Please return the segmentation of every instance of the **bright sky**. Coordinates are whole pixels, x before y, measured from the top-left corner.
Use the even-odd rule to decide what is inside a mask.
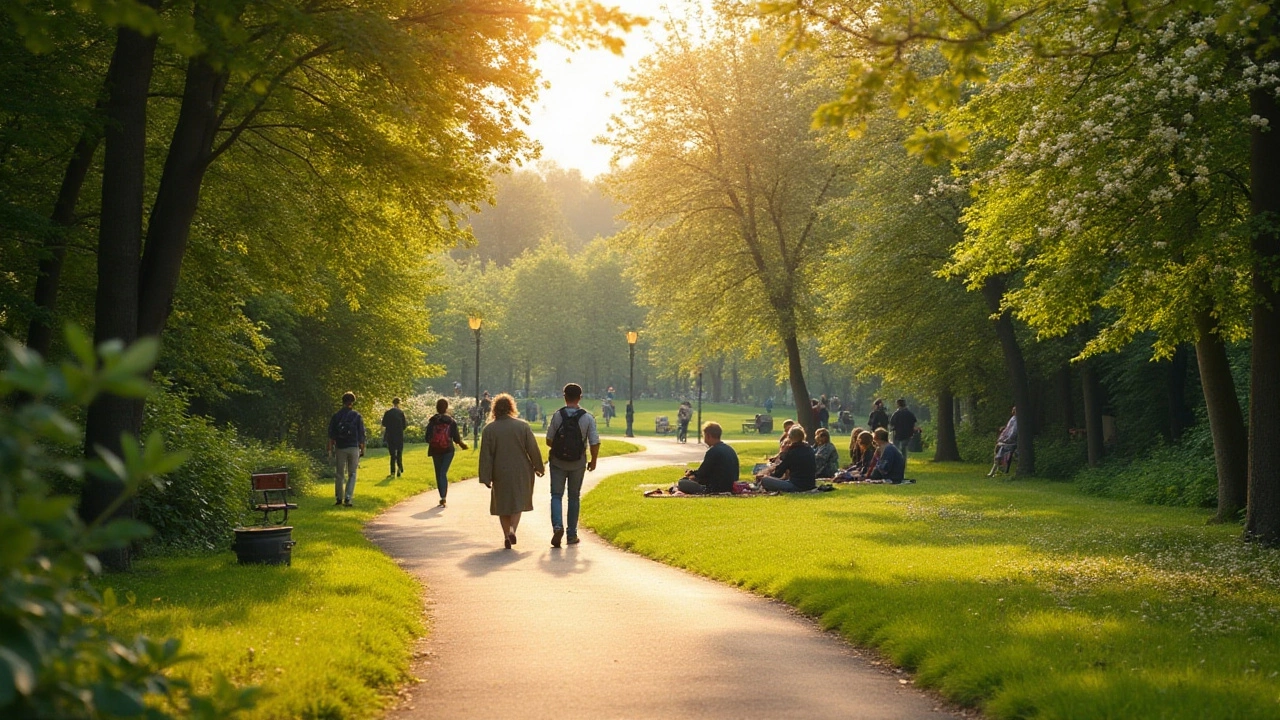
[[[616,6],[629,13],[651,17],[651,24],[627,35],[625,52],[621,57],[604,50],[570,52],[546,42],[539,50],[537,65],[550,87],[542,91],[531,116],[530,133],[543,146],[542,159],[553,161],[565,168],[577,168],[589,179],[608,171],[611,149],[592,142],[606,130],[609,118],[621,110],[621,92],[615,85],[625,80],[636,63],[654,48],[653,35],[661,30],[664,5],[678,13],[684,6],[700,0],[604,0],[604,4]]]

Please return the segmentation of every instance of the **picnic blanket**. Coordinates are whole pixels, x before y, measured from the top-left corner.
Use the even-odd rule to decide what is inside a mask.
[[[714,497],[748,497],[815,494],[833,491],[834,487],[828,484],[818,486],[811,490],[792,493],[785,493],[760,489],[757,485],[749,485],[740,492],[726,493],[713,493],[687,494],[680,491],[677,486],[672,486],[666,490],[655,488],[643,492],[644,497],[660,497],[664,498],[677,497],[693,498]]]

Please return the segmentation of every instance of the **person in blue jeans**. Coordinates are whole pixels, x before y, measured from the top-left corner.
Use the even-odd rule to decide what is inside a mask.
[[[585,473],[596,468],[600,444],[596,421],[590,413],[580,407],[582,389],[577,383],[568,383],[563,390],[565,406],[550,416],[545,443],[551,448],[549,459],[551,479],[551,519],[553,527],[552,547],[558,548],[567,530],[567,541],[570,545],[578,543],[577,526],[580,509],[580,495]],[[590,460],[585,451],[574,457],[561,457],[562,452],[556,440],[559,429],[567,422],[577,422],[581,443],[573,445],[575,450],[590,449]],[[568,517],[566,523],[562,513],[562,498],[568,490]],[[559,445],[564,446],[563,439]]]
[[[457,422],[449,412],[449,401],[444,398],[439,398],[436,405],[437,413],[430,418],[425,429],[425,434],[428,445],[428,453],[433,462],[438,491],[440,496],[439,507],[445,507],[449,483],[447,473],[455,454],[454,444],[466,450],[469,446],[462,440]]]

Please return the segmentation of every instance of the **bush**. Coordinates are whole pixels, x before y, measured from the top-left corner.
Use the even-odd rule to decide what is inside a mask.
[[[1083,437],[1069,438],[1062,426],[1044,429],[1035,442],[1036,464],[1036,476],[1056,480],[1070,480],[1083,468],[1087,466],[1088,458],[1086,441]]]
[[[1135,459],[1110,459],[1097,468],[1088,468],[1076,474],[1075,481],[1082,491],[1090,495],[1133,500],[1150,504],[1206,508],[1215,506],[1217,499],[1216,471],[1211,451],[1207,457],[1194,442],[1176,445],[1159,445],[1146,456]]]
[[[983,432],[973,432],[966,423],[963,427],[957,428],[957,444],[962,460],[966,462],[990,463],[993,457],[995,443],[999,431]]]
[[[226,717],[253,704],[253,690],[237,690],[219,679],[212,696],[197,696],[185,682],[167,677],[164,672],[182,659],[178,641],[116,637],[104,630],[101,617],[116,604],[112,593],[98,594],[88,579],[101,568],[94,554],[118,549],[147,534],[149,528],[133,520],[110,520],[85,526],[75,511],[75,497],[60,494],[53,488],[73,486],[89,472],[122,486],[121,503],[148,480],[177,466],[182,457],[165,453],[158,435],[141,447],[136,439],[126,438],[120,459],[105,453],[100,463],[47,450],[68,447],[83,437],[82,429],[68,418],[58,405],[85,406],[101,391],[134,398],[147,392],[140,376],[153,365],[158,343],[143,340],[127,350],[111,344],[100,348],[101,367],[88,337],[80,330],[68,330],[66,338],[76,357],[55,369],[37,356],[9,339],[7,368],[0,376],[0,534],[4,539],[0,546],[0,716],[7,718]]]
[[[167,445],[186,451],[189,459],[180,468],[164,476],[157,487],[145,487],[138,496],[138,517],[157,531],[150,543],[152,547],[180,549],[218,550],[228,548],[233,537],[232,529],[251,520],[249,476],[254,471],[267,468],[285,468],[290,474],[291,485],[299,492],[316,479],[317,473],[313,463],[304,453],[284,446],[271,447],[239,436],[233,428],[218,428],[207,418],[189,414],[187,398],[162,380],[161,387],[148,401],[144,432],[158,431]]]

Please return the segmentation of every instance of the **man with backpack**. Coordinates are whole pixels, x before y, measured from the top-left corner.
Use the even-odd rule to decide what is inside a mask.
[[[462,438],[457,423],[449,412],[449,401],[445,398],[439,398],[436,405],[436,414],[430,418],[425,429],[425,434],[428,445],[428,455],[432,459],[436,477],[437,488],[440,496],[438,506],[446,507],[449,482],[447,473],[454,457],[454,444],[465,450],[469,448]]]
[[[403,475],[404,470],[403,465],[404,432],[407,426],[407,418],[399,406],[401,401],[398,396],[392,400],[393,407],[387,410],[380,421],[383,428],[383,439],[389,453],[390,463],[390,474],[397,477]]]
[[[328,430],[328,450],[335,458],[335,505],[351,506],[356,482],[359,462],[364,453],[366,441],[364,424],[361,415],[352,408],[357,397],[351,392],[346,392],[342,397],[343,407],[331,417]]]
[[[577,383],[568,383],[563,390],[565,406],[551,416],[547,431],[546,442],[550,448],[549,459],[551,479],[551,517],[553,528],[552,547],[559,548],[567,529],[567,544],[578,544],[577,525],[580,508],[580,496],[585,472],[596,468],[600,444],[597,425],[593,416],[581,407],[582,389]],[[569,493],[567,526],[562,516],[562,498],[567,487]],[[590,460],[586,459],[588,447],[590,452]]]

